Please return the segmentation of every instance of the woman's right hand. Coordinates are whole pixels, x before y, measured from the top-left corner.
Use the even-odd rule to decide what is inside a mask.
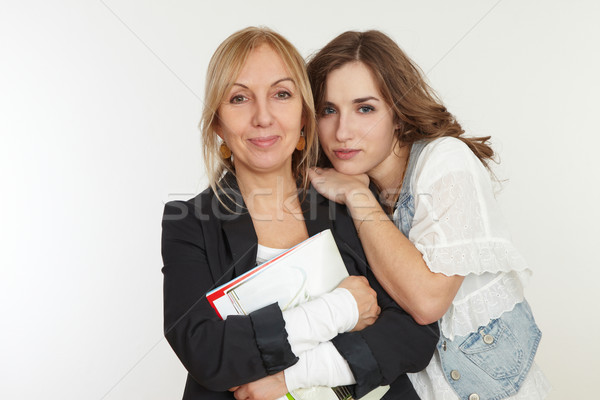
[[[342,281],[338,286],[338,288],[345,288],[352,294],[357,304],[359,313],[358,321],[352,331],[359,331],[373,324],[377,319],[381,311],[381,310],[377,302],[377,294],[370,286],[367,279],[363,276],[349,276]]]
[[[309,177],[314,188],[322,195],[332,201],[348,205],[355,197],[359,199],[365,195],[370,195],[369,184],[369,178],[366,174],[356,175],[346,175],[338,172],[332,168],[313,168],[308,171]]]

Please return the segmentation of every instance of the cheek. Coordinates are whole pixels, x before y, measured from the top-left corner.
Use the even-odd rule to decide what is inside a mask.
[[[230,110],[225,110],[220,113],[219,122],[220,129],[221,133],[226,136],[230,136],[234,133],[239,131],[242,125],[241,122],[244,118],[243,117],[243,113],[238,110],[237,112],[233,112]]]
[[[333,125],[331,121],[327,119],[322,119],[317,122],[317,128],[319,139],[320,140],[322,144],[328,144],[330,141],[332,137],[333,130],[332,129]]]

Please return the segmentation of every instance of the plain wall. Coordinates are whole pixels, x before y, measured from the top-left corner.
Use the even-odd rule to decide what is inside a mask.
[[[501,160],[496,173],[506,180],[498,196],[516,242],[536,273],[526,294],[544,335],[537,359],[554,387],[550,399],[578,398],[593,394],[599,368],[598,317],[600,266],[595,251],[598,247],[599,196],[596,159],[598,144],[600,6],[594,1],[519,2],[515,0],[493,1],[331,1],[327,2],[233,1],[2,1],[0,16],[0,155],[2,220],[0,227],[0,399],[179,399],[187,374],[162,336],[162,284],[160,248],[160,223],[164,201],[191,197],[205,186],[197,124],[200,117],[206,68],[213,51],[229,34],[249,25],[266,25],[282,33],[307,56],[344,30],[380,29],[392,36],[424,70],[433,86],[470,135],[491,135]]]

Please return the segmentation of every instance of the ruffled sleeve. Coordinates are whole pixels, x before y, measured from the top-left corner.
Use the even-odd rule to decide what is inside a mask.
[[[523,298],[523,287],[531,272],[526,262],[513,245],[496,202],[489,172],[465,144],[458,139],[448,137],[433,141],[424,148],[418,160],[412,182],[415,212],[409,238],[423,255],[423,259],[431,271],[448,275],[465,275],[465,280],[451,306],[441,321],[442,333],[447,337],[461,336],[473,331],[512,307]]]

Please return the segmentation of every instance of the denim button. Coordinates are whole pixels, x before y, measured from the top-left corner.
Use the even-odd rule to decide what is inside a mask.
[[[452,379],[456,381],[460,379],[461,375],[459,371],[455,370],[452,370],[450,374]]]
[[[492,335],[486,334],[483,338],[484,343],[488,344],[488,345],[493,343],[494,341],[494,337]]]
[[[468,400],[480,400],[480,396],[478,394],[475,393],[471,394],[468,398]]]

